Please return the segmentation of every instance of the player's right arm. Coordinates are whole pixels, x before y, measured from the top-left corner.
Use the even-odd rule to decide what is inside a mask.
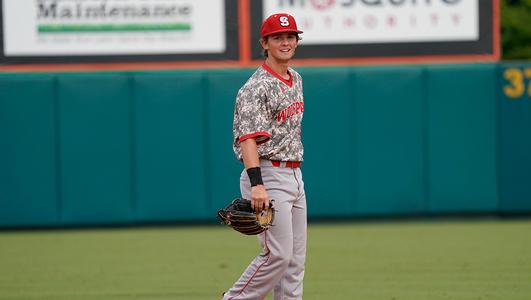
[[[257,143],[255,138],[249,138],[240,142],[241,151],[242,151],[243,162],[246,170],[253,168],[260,168],[260,159],[258,153]],[[260,211],[269,206],[269,197],[264,185],[265,184],[258,184],[251,187],[251,207],[257,211]]]

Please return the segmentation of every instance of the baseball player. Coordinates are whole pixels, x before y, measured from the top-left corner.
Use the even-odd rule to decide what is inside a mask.
[[[223,296],[224,300],[246,299],[251,300],[263,299],[273,289],[273,299],[302,299],[304,270],[306,251],[307,212],[306,199],[300,166],[303,159],[303,146],[301,140],[301,123],[304,109],[302,77],[288,65],[298,45],[300,31],[292,15],[279,13],[270,16],[262,23],[260,44],[264,51],[265,61],[239,90],[235,104],[233,128],[234,142],[233,147],[237,158],[243,162],[244,168],[240,177],[240,186],[242,197],[251,200],[251,205],[256,212],[268,207],[272,199],[275,212],[275,217],[272,227],[258,236],[262,251],[249,265],[237,281]]]

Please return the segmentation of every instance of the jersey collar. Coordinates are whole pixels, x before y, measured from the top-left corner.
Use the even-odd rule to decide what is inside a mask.
[[[289,70],[287,71],[290,78],[287,80],[285,79],[273,70],[265,63],[263,63],[262,68],[263,68],[272,75],[274,76],[289,87],[291,88],[292,86],[293,81],[293,77]]]

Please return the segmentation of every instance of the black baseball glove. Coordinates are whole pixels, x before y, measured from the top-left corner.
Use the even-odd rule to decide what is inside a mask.
[[[273,200],[272,200],[269,208],[257,213],[251,209],[251,201],[247,199],[237,198],[224,208],[218,211],[218,216],[220,219],[222,224],[228,225],[238,232],[248,235],[256,235],[268,229],[272,224],[274,217],[274,210],[272,204]]]

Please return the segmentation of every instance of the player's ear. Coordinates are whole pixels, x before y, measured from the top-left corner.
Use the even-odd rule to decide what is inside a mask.
[[[261,38],[260,41],[260,43],[262,47],[264,50],[268,50],[269,46],[267,44],[267,37],[263,38]]]

